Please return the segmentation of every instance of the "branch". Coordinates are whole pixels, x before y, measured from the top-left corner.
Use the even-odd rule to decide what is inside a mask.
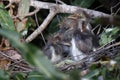
[[[88,9],[75,6],[67,5],[61,4],[47,3],[48,2],[35,1],[31,0],[31,4],[30,5],[38,8],[45,9],[50,9],[51,7],[52,6],[57,7],[59,11],[59,13],[74,13],[79,10],[82,11],[86,12],[86,13],[90,15],[88,16],[91,16],[93,18],[97,18],[106,17],[110,17],[110,15],[108,14],[106,14],[102,12],[92,10]]]
[[[25,18],[26,17],[31,16],[38,12],[40,9],[38,8],[37,7],[34,11],[24,15],[25,16],[19,16],[19,15],[11,17],[13,18],[13,19],[21,17]]]
[[[50,12],[47,17],[41,25],[29,36],[28,37],[25,41],[28,42],[32,41],[35,37],[41,33],[47,26],[56,14],[57,14],[58,10],[55,9],[57,8],[51,7]]]

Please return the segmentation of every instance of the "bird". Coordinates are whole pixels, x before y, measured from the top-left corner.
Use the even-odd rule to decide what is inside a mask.
[[[43,51],[44,51],[44,53],[52,63],[57,63],[59,62],[68,56],[70,56],[73,61],[79,61],[86,57],[88,54],[89,56],[89,52],[94,51],[96,51],[96,49],[99,45],[97,37],[92,31],[92,28],[90,24],[88,19],[85,17],[87,17],[86,14],[82,13],[79,13],[75,14],[77,13],[74,14],[69,16],[62,21],[59,26],[59,30],[51,36],[48,39],[48,41]]]
[[[99,45],[97,41],[97,38],[94,36],[96,35],[94,35],[89,31],[80,32],[82,31],[78,29],[76,29],[73,35],[73,38],[71,40],[71,50],[70,48],[71,52],[70,50],[71,53],[70,53],[72,57],[73,60],[77,61],[81,60],[87,56],[87,54],[88,56],[91,51],[95,51],[96,49]]]
[[[57,34],[56,34],[49,36],[49,38],[47,44],[46,43],[45,47],[43,51],[44,53],[50,61],[54,64],[56,64],[62,60],[66,57],[67,57],[67,56],[69,52],[69,44],[65,44],[59,39],[61,39],[59,35],[58,37]]]
[[[71,46],[70,53],[72,57],[73,60],[77,61],[81,60],[86,57],[87,57],[88,54],[89,56],[90,51],[96,51],[96,49],[99,45],[97,36],[92,32],[92,29],[90,23],[84,19],[78,19],[78,25],[73,29],[75,29],[73,35],[72,39],[71,40]]]

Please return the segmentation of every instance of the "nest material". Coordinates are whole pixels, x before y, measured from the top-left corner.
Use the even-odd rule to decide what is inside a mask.
[[[110,59],[114,59],[119,52],[120,54],[120,40],[119,42],[120,38],[120,35],[119,37],[105,45],[97,49],[96,51],[90,52],[90,55],[89,55],[83,59],[79,61],[75,62],[70,62],[64,61],[62,64],[62,62],[58,64],[57,63],[57,68],[62,71],[67,71],[75,69],[87,69],[90,65],[91,67],[91,64],[95,63],[93,62],[98,62],[101,58],[106,57]]]

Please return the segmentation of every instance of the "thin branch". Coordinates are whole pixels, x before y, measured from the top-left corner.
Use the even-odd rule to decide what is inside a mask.
[[[35,20],[38,28],[40,26],[38,22],[37,14],[35,12]],[[40,34],[42,38],[45,45],[46,45],[46,42],[42,32]]]
[[[36,13],[40,10],[40,8],[36,8],[34,11],[29,13],[25,15],[25,17],[34,15]]]
[[[119,6],[120,2],[117,3],[117,4],[112,7],[111,8],[111,13],[114,13],[113,10],[115,8],[118,6]],[[115,15],[116,15],[117,14],[115,14]]]
[[[52,7],[50,10],[50,12],[47,17],[41,25],[29,36],[28,37],[25,41],[28,42],[32,41],[35,37],[36,39],[36,35],[37,37],[47,26],[57,13],[58,9],[57,11],[56,9]]]
[[[117,11],[116,10],[115,15],[117,15],[117,14],[120,10],[120,6]]]
[[[97,35],[100,34],[101,28],[101,26],[100,26],[97,32]]]
[[[27,67],[19,65],[15,65],[13,66],[24,70],[29,72],[33,71],[33,69],[27,66]]]
[[[9,4],[6,6],[4,7],[6,8],[10,7],[13,3],[18,3],[22,0],[1,0],[4,1],[9,1]]]
[[[99,24],[93,28],[92,31],[93,32],[99,27],[102,25],[100,24]]]
[[[14,61],[11,57],[7,55],[3,52],[0,51],[0,55],[4,56],[5,58],[11,61]]]
[[[59,2],[61,4],[67,5],[62,1],[60,0],[55,0],[57,4]]]
[[[13,18],[13,19],[21,17],[25,18],[26,17],[31,16],[38,12],[40,9],[41,8],[36,8],[34,11],[24,15],[25,16],[17,16],[19,15],[11,17]]]
[[[102,5],[99,6],[93,9],[95,10],[100,8],[104,6]]]

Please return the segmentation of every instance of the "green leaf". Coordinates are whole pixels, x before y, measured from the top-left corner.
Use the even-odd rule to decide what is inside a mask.
[[[106,32],[103,32],[100,36],[100,45],[104,45],[110,42],[112,39],[110,36],[108,36]]]
[[[19,2],[18,11],[18,16],[21,16],[19,17],[22,21],[23,19],[25,16],[25,15],[29,13],[30,4],[30,0],[21,0],[20,4]],[[16,28],[18,32],[24,31],[26,28],[26,24],[22,22],[18,22],[16,25]]]
[[[0,5],[0,24],[3,29],[15,30],[15,29],[12,19],[8,13],[5,9],[3,5],[1,3]]]
[[[91,78],[95,76],[98,76],[100,72],[99,69],[94,69],[96,70],[93,70],[85,76],[84,77],[84,78],[89,80]]]
[[[19,72],[21,73],[17,73],[12,76],[13,80],[25,80],[25,79],[27,75],[28,74],[23,73]]]
[[[87,8],[91,6],[95,0],[75,0],[73,3],[73,5],[76,5],[82,7]]]
[[[0,34],[7,38],[14,48],[18,49],[18,50],[22,55],[26,61],[27,61],[32,65],[38,67],[38,70],[36,70],[44,74],[45,75],[47,76],[45,77],[52,78],[57,77],[61,79],[63,79],[67,77],[67,76],[56,71],[52,65],[48,60],[38,48],[32,45],[28,44],[22,43],[18,40],[21,40],[19,39],[19,35],[15,32],[8,30],[6,30],[0,29]]]
[[[43,75],[35,71],[31,72],[30,72],[28,76],[28,79],[26,80],[46,80],[46,76]]]
[[[9,80],[9,76],[5,71],[1,70],[0,71],[0,80]]]
[[[120,32],[120,28],[119,27],[116,27],[112,28],[108,28],[103,31],[100,36],[100,45],[104,45],[108,43],[114,39],[118,36]]]

